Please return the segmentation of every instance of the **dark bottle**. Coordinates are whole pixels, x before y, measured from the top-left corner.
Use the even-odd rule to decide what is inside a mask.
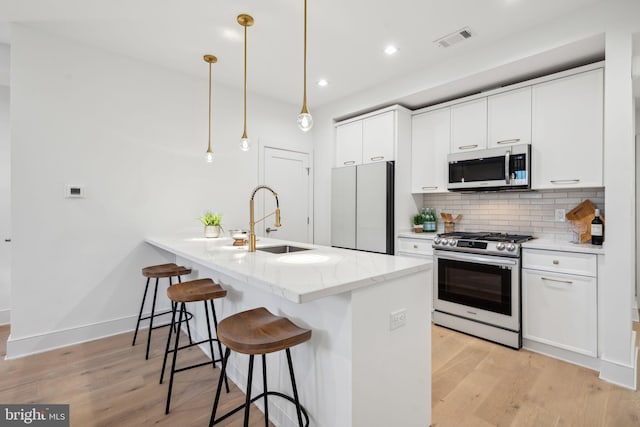
[[[604,225],[600,217],[600,213],[599,209],[595,209],[595,216],[591,223],[591,232],[592,238],[591,242],[595,245],[602,245],[604,236]]]

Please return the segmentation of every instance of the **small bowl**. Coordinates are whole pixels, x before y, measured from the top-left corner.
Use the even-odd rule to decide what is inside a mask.
[[[231,237],[235,240],[244,240],[248,239],[248,232],[244,230],[236,229],[232,229],[234,230],[229,230],[229,233]]]

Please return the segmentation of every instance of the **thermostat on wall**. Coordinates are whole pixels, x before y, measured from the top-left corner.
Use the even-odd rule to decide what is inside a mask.
[[[65,197],[68,198],[85,198],[86,194],[85,187],[80,185],[66,185],[65,188]]]

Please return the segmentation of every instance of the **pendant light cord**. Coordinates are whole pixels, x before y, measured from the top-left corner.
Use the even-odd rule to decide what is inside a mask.
[[[244,26],[244,123],[243,138],[247,138],[247,118],[246,120],[247,114],[247,76],[247,26]]]
[[[307,0],[304,0],[304,85],[303,106],[303,110],[307,111],[307,51]]]
[[[209,112],[209,116],[208,137],[208,148],[207,152],[211,152],[211,120],[212,108],[211,104],[212,90],[212,64],[213,63],[209,62],[209,94],[208,98],[209,106],[208,110]]]

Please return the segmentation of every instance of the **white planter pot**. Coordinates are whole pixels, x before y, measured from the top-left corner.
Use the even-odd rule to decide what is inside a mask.
[[[205,226],[204,235],[207,238],[216,238],[220,236],[220,226]]]

